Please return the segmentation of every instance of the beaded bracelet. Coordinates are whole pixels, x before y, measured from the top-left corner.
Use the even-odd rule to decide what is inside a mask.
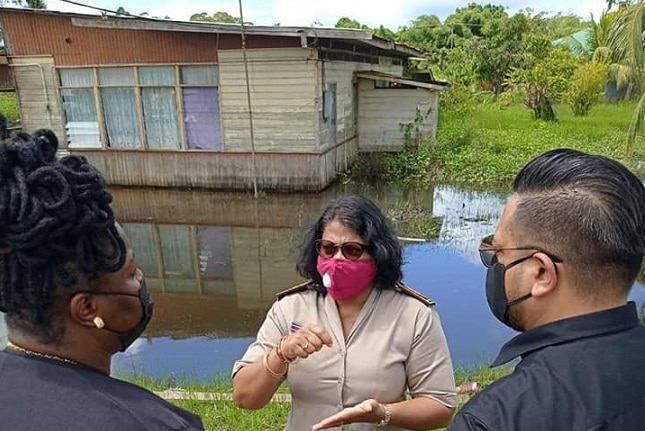
[[[269,364],[268,359],[270,352],[269,352],[264,355],[263,360],[263,366],[265,370],[275,378],[279,379],[283,378],[283,377],[286,372],[285,370],[285,373],[279,373],[275,371],[271,368]]]

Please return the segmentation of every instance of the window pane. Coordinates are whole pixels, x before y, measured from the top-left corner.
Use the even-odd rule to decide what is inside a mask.
[[[160,86],[173,86],[175,83],[175,72],[174,67],[141,67],[139,70],[139,77],[141,85]]]
[[[196,87],[187,87],[182,89],[184,108],[184,119],[188,149],[223,149],[221,134],[218,95],[218,88]]]
[[[230,233],[230,228],[226,227],[197,227],[197,233],[199,256],[199,265],[200,273],[203,278],[233,279]]]
[[[142,88],[142,98],[144,118],[144,122],[148,147],[152,149],[180,149],[180,144],[177,123],[177,115],[175,93],[174,88]]]
[[[69,146],[73,148],[101,148],[99,128],[92,89],[62,89],[61,93],[66,122],[65,125]]]
[[[116,88],[103,88],[101,91],[101,98],[109,147],[114,148],[141,148],[134,93],[134,89]]]
[[[155,247],[155,243],[153,235],[153,225],[149,224],[143,224],[123,223],[122,225],[130,244],[136,255],[136,264],[143,272],[145,277],[159,277]]]
[[[118,68],[99,68],[99,81],[100,85],[115,86],[134,86],[135,81],[134,78],[134,72],[133,68],[129,67],[122,67]]]
[[[192,250],[190,236],[190,230],[188,226],[172,225],[160,225],[158,228],[161,241],[165,275],[176,278],[195,278],[192,255]]]
[[[199,85],[203,85],[218,86],[218,70],[217,66],[181,66],[181,76],[182,84]]]
[[[61,80],[61,84],[63,87],[78,86],[93,86],[94,82],[94,74],[92,69],[88,68],[82,69],[60,69],[59,71]]]

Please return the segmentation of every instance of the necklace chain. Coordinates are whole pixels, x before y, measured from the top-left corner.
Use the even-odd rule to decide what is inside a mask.
[[[77,365],[78,363],[75,361],[54,355],[36,352],[19,346],[9,341],[6,346],[6,347],[12,350],[23,353],[30,356],[40,357],[42,358],[59,361],[65,363]]]

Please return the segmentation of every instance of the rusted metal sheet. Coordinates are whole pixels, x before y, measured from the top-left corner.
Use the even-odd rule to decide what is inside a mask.
[[[9,65],[5,63],[0,63],[0,90],[5,90],[3,91],[11,90],[15,89],[13,74],[11,69]]]
[[[154,63],[186,63],[217,62],[217,50],[236,49],[242,48],[240,35],[228,34],[202,34],[198,33],[116,29],[106,29],[72,26],[72,16],[48,12],[11,10],[5,9],[0,11],[0,16],[8,50],[9,56],[42,55],[52,55],[57,66]],[[247,46],[251,48],[290,47],[301,46],[298,38],[252,36],[248,39]]]

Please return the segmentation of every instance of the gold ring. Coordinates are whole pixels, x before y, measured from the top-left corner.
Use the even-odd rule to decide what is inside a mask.
[[[305,350],[309,347],[309,345],[308,340],[302,347],[304,351]]]

